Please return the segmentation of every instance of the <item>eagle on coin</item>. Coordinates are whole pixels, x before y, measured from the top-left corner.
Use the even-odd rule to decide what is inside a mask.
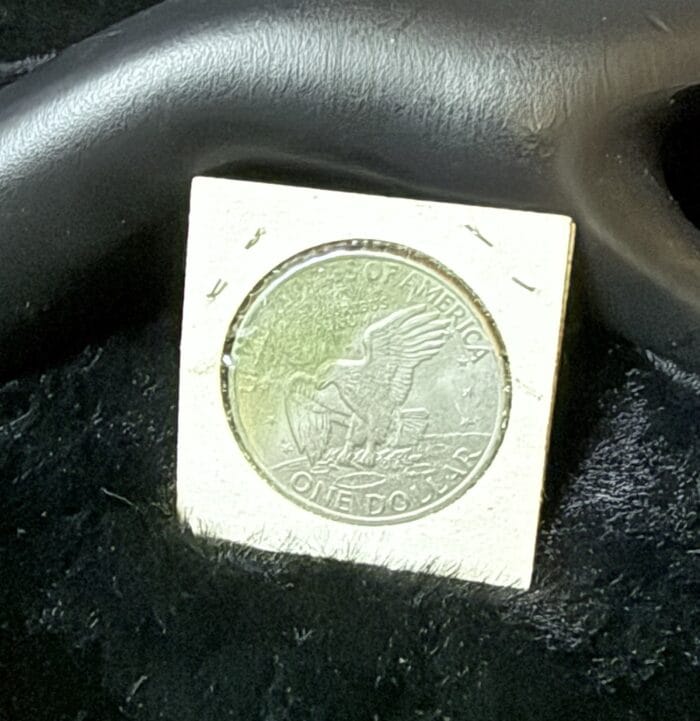
[[[403,434],[421,434],[427,422],[427,412],[423,409],[403,409],[410,393],[416,367],[438,354],[449,337],[451,322],[426,305],[414,305],[394,312],[372,323],[365,331],[362,338],[363,354],[361,358],[335,359],[324,362],[313,374],[298,371],[292,375],[285,390],[285,409],[292,435],[299,450],[306,455],[312,466],[328,454],[333,423],[347,427],[344,444],[334,456],[334,460],[341,463],[354,462],[367,466],[375,466],[378,450],[394,447]],[[344,410],[333,409],[323,398],[323,391],[334,386]]]

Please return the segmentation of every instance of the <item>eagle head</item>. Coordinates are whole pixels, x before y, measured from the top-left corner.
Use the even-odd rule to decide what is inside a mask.
[[[341,374],[341,369],[339,363],[336,361],[328,361],[319,366],[316,372],[315,376],[317,383],[317,388],[321,390],[325,389],[337,382]]]

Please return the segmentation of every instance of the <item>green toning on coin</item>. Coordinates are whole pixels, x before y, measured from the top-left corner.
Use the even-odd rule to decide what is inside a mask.
[[[417,252],[378,241],[355,240],[333,243],[299,254],[279,266],[262,279],[235,314],[225,340],[221,369],[223,403],[235,438],[262,477],[283,495],[306,509],[338,521],[377,525],[410,521],[445,507],[473,486],[495,456],[507,425],[510,400],[510,379],[505,349],[496,327],[482,303],[467,286],[437,262]]]

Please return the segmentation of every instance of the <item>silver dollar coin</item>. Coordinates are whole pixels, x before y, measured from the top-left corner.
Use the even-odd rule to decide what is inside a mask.
[[[222,399],[232,431],[245,456],[271,486],[301,507],[335,520],[358,524],[383,524],[410,521],[445,507],[473,485],[493,460],[506,429],[510,400],[510,379],[505,349],[492,319],[475,294],[450,271],[428,257],[393,244],[356,240],[329,244],[291,258],[262,279],[233,317],[224,345],[221,367]]]

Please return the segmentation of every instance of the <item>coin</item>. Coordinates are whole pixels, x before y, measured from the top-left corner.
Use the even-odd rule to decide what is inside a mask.
[[[510,402],[510,380],[506,350],[491,316],[467,285],[432,258],[395,244],[366,240],[333,242],[289,258],[260,281],[234,315],[224,343],[221,365],[222,399],[230,427],[246,458],[272,487],[299,506],[337,521],[375,525],[411,521],[446,507],[472,487],[492,461],[506,431]]]

